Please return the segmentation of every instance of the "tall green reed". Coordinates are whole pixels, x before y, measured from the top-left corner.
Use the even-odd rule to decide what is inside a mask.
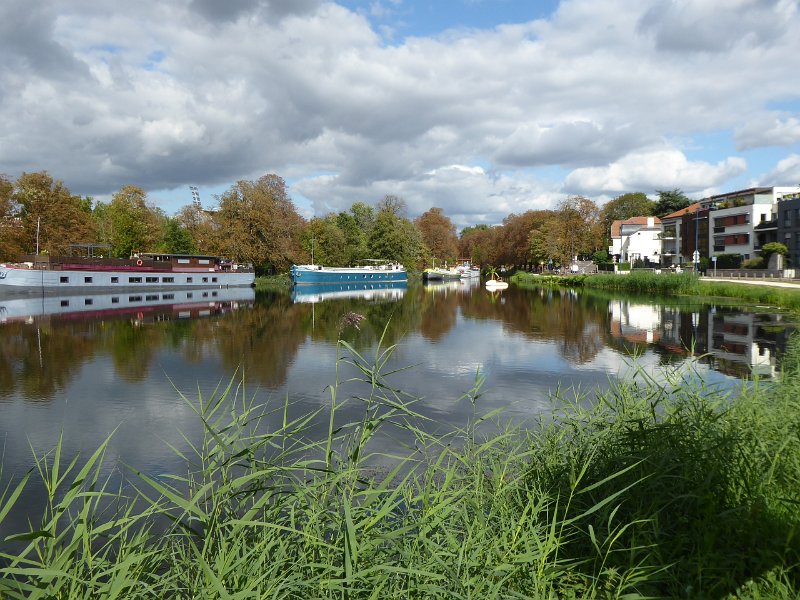
[[[559,391],[552,400],[561,411],[526,426],[503,424],[498,413],[480,413],[482,375],[462,397],[474,415],[466,427],[435,436],[417,409],[418,401],[392,383],[401,369],[393,365],[393,345],[366,356],[340,341],[327,416],[321,409],[295,417],[289,401],[262,404],[235,378],[206,397],[185,398],[204,428],[200,440],[184,439],[185,473],[156,476],[130,469],[130,486],[113,488],[102,467],[107,442],[84,462],[63,457],[60,442],[52,452],[36,456],[34,475],[44,482],[49,505],[39,521],[5,542],[20,545],[0,556],[0,598],[288,598],[729,597],[754,597],[768,593],[789,598],[798,588],[798,492],[800,486],[799,393],[800,353],[795,342],[785,363],[786,375],[778,384],[754,383],[732,393],[706,385],[699,375],[674,370],[657,379],[642,368],[590,396]],[[0,519],[6,517],[30,480],[23,479],[0,494]],[[413,441],[401,451],[383,446],[395,433]],[[360,406],[359,418],[341,421],[344,406]],[[326,433],[317,439],[315,425],[327,417]],[[490,435],[478,426],[489,420],[495,427]]]

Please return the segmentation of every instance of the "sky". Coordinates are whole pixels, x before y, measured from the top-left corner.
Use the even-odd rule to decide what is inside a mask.
[[[189,186],[198,186],[202,203],[209,208],[238,180],[254,180],[270,172],[282,176],[300,213],[308,218],[346,210],[356,201],[374,204],[388,194],[403,198],[410,218],[438,206],[459,226],[500,223],[508,214],[550,208],[577,194],[601,204],[623,193],[681,189],[693,199],[755,186],[800,186],[800,8],[797,0],[261,0],[140,0],[124,3],[95,0],[4,0],[0,5],[0,173],[16,179],[22,172],[46,170],[74,193],[106,201],[125,184],[144,187],[151,202],[171,215],[192,200]]]

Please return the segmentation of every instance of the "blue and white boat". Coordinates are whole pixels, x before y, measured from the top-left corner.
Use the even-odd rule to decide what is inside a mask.
[[[366,283],[389,282],[406,282],[408,278],[406,269],[398,263],[384,260],[367,260],[364,265],[351,267],[324,267],[316,264],[300,265],[293,265],[290,270],[291,282],[296,285],[317,284]]]

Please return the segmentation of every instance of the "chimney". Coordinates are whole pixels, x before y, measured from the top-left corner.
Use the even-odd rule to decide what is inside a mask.
[[[647,227],[650,228],[654,228],[655,224],[654,222],[655,218],[656,217],[649,216],[651,217],[647,217]]]

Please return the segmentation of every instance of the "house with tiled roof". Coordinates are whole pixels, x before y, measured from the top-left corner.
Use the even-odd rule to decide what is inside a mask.
[[[637,260],[642,260],[647,264],[659,264],[661,248],[661,219],[651,216],[639,216],[626,219],[613,221],[611,228],[611,244],[608,252],[619,262],[633,262]]]

